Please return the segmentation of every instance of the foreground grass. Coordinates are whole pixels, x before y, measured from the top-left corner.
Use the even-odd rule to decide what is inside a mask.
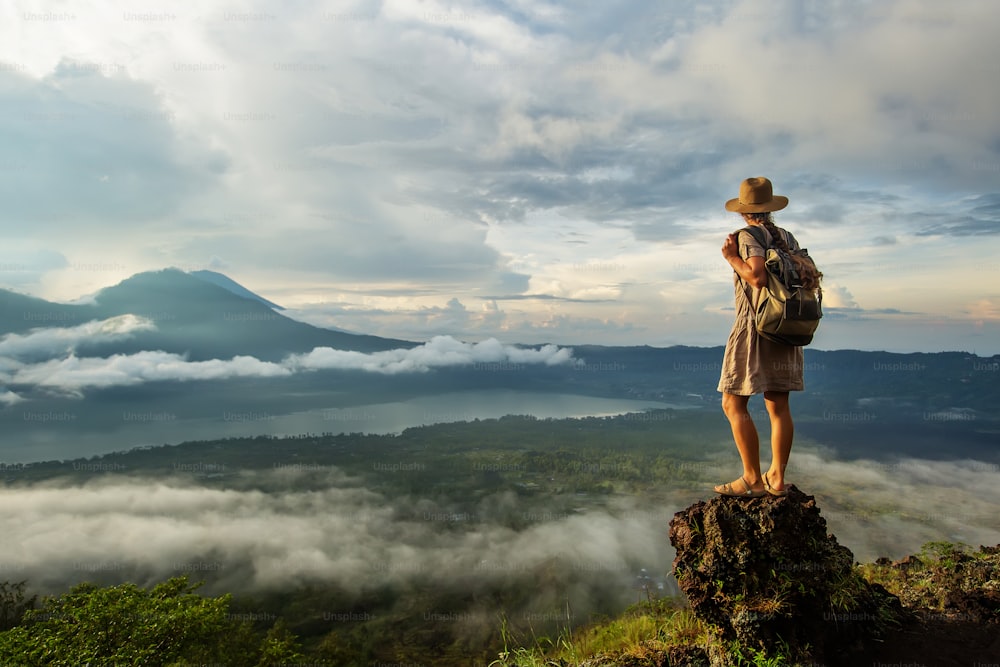
[[[504,627],[505,648],[489,667],[562,667],[584,665],[589,667],[639,666],[666,664],[665,658],[687,654],[700,649],[709,649],[713,643],[711,629],[697,619],[680,598],[652,599],[635,605],[616,618],[604,620],[571,632],[564,630],[555,640],[548,637],[515,637]],[[1000,592],[1000,546],[973,550],[968,545],[931,541],[919,553],[892,564],[886,559],[856,566],[856,571],[869,583],[881,585],[898,597],[909,611],[940,618],[955,615],[980,622],[996,622],[999,612],[993,603],[986,602],[983,594]],[[738,666],[779,667],[792,664],[784,655],[767,656],[733,644],[724,649]]]
[[[596,666],[604,658],[623,664],[637,665],[658,663],[658,657],[685,646],[706,645],[709,640],[708,630],[679,599],[668,598],[650,600],[630,607],[619,617],[590,625],[572,632],[565,628],[556,639],[548,637],[514,637],[504,625],[503,632],[505,647],[490,667],[543,667],[575,665],[591,659]]]

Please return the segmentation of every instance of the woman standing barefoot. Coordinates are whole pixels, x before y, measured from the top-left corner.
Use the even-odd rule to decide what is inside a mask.
[[[789,406],[789,391],[803,391],[803,348],[770,341],[757,334],[754,321],[755,307],[761,288],[767,285],[765,262],[766,250],[746,230],[730,233],[722,248],[722,254],[734,270],[736,316],[725,350],[722,371],[718,389],[722,394],[722,408],[729,421],[743,467],[742,475],[732,482],[716,486],[715,491],[724,495],[758,497],[767,494],[786,495],[784,475],[793,441],[794,427]],[[725,209],[741,214],[745,223],[762,228],[769,244],[785,249],[799,249],[792,234],[774,224],[771,213],[788,205],[787,197],[773,195],[772,184],[766,177],[744,179],[740,186],[739,197],[726,202]],[[770,420],[772,457],[769,469],[761,474],[758,432],[747,408],[750,396],[762,392]]]

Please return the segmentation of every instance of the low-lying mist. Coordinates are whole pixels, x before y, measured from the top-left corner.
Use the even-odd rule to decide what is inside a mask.
[[[573,507],[571,495],[556,502],[500,490],[459,505],[427,494],[389,497],[365,487],[365,480],[328,467],[319,472],[285,469],[245,472],[224,487],[201,484],[191,478],[145,478],[110,474],[83,484],[58,481],[0,488],[0,522],[5,532],[0,548],[0,580],[27,580],[31,591],[57,592],[78,581],[154,583],[182,573],[206,582],[206,592],[280,591],[323,581],[355,596],[385,586],[406,590],[415,586],[459,592],[515,585],[531,587],[534,600],[519,599],[518,608],[557,611],[569,604],[582,613],[591,605],[625,605],[645,596],[644,585],[663,596],[677,592],[668,574],[674,553],[666,535],[674,511],[711,497],[709,478],[723,479],[737,465],[736,452],[718,453],[703,465],[706,489],[663,489],[656,497],[611,496],[599,505]],[[946,462],[905,459],[892,463],[840,460],[805,446],[793,453],[787,480],[815,497],[832,533],[863,562],[882,556],[896,558],[918,551],[926,541],[958,541],[974,546],[1000,543],[1000,488],[995,464],[973,461]]]
[[[792,452],[787,479],[806,492],[814,495],[831,532],[853,551],[857,560],[867,562],[882,556],[896,558],[918,551],[923,544],[932,541],[960,542],[974,547],[1000,544],[1000,486],[998,480],[999,464],[975,460],[938,461],[910,458],[900,458],[891,462],[870,460],[840,460],[812,451]]]
[[[359,480],[329,468],[322,473],[279,470],[244,474],[240,488],[209,488],[184,479],[151,479],[110,476],[81,485],[54,483],[0,489],[0,516],[6,535],[0,548],[0,579],[28,580],[30,589],[54,593],[77,581],[135,581],[145,586],[182,573],[206,582],[205,591],[243,593],[286,590],[322,582],[353,596],[384,587],[462,592],[518,587],[532,591],[533,600],[518,600],[517,608],[556,613],[568,603],[583,611],[592,604],[617,606],[638,600],[643,567],[651,575],[646,585],[661,585],[671,557],[663,532],[669,514],[626,499],[607,509],[581,513],[545,508],[506,491],[490,494],[461,509],[423,497],[388,498],[362,487]],[[310,490],[264,491],[260,487],[294,489],[305,486]]]

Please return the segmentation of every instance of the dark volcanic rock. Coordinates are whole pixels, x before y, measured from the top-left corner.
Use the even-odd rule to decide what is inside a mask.
[[[670,524],[670,540],[675,548],[674,573],[696,616],[717,629],[718,638],[731,656],[713,658],[713,663],[724,664],[739,652],[749,661],[754,654],[781,655],[798,662],[828,665],[848,664],[867,639],[877,637],[904,614],[898,600],[882,587],[867,583],[855,569],[852,552],[827,533],[827,526],[813,498],[790,486],[788,496],[751,499],[722,497],[698,503],[675,515]]]
[[[888,582],[905,607],[914,613],[913,618],[875,647],[864,664],[920,664],[963,667],[1000,664],[1000,546],[981,546],[978,552],[970,552],[963,546],[939,542],[926,544],[920,558],[912,555],[895,562],[883,557],[870,566],[869,578]]]
[[[955,545],[944,543],[929,543],[925,548],[936,548],[937,552],[926,562],[915,556],[909,556],[891,564],[884,560],[876,561],[876,568],[898,571],[893,579],[899,582],[900,589],[897,593],[905,607],[920,611],[933,610],[936,615],[946,618],[950,616],[978,624],[1000,624],[1000,588],[997,581],[997,574],[1000,569],[1000,546],[981,546],[977,553],[969,553]]]

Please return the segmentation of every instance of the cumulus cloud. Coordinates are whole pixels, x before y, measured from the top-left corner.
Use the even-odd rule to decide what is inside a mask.
[[[150,319],[130,314],[126,314],[102,320],[96,320],[72,327],[52,327],[36,328],[26,334],[9,333],[0,338],[0,357],[23,359],[49,358],[73,352],[80,343],[98,344],[118,341],[128,338],[137,332],[153,330],[156,326]]]
[[[105,358],[80,358],[73,356],[63,359],[55,359],[20,368],[11,375],[10,383],[46,387],[76,393],[85,388],[100,388],[137,385],[145,382],[162,381],[218,380],[236,377],[277,377],[290,375],[292,371],[276,363],[263,361],[249,356],[236,356],[229,360],[188,361],[180,355],[159,351],[144,351],[133,354],[120,354]]]
[[[968,311],[973,318],[977,320],[1000,320],[1000,299],[996,298],[989,298],[979,300],[969,306]]]
[[[0,380],[17,387],[40,387],[79,396],[84,389],[139,385],[146,382],[171,381],[220,380],[240,377],[284,377],[300,372],[323,370],[358,370],[389,375],[400,373],[424,372],[439,368],[489,363],[536,364],[548,366],[576,363],[572,349],[553,345],[530,348],[502,344],[494,338],[475,343],[466,343],[449,336],[437,336],[420,346],[367,353],[318,346],[308,353],[291,355],[280,362],[269,362],[243,355],[227,359],[190,361],[180,354],[152,350],[101,357],[78,357],[72,351],[82,342],[108,342],[126,338],[136,332],[156,328],[150,320],[132,315],[124,315],[73,327],[53,327],[35,330],[25,335],[9,334],[0,340]],[[20,396],[9,392],[1,401],[10,404],[20,400]]]
[[[425,344],[412,348],[369,353],[364,353],[326,348],[317,348],[309,353],[290,357],[286,363],[292,367],[311,370],[328,369],[354,369],[389,374],[404,372],[425,371],[440,367],[505,362],[520,364],[560,365],[575,362],[571,349],[548,344],[537,349],[504,345],[494,338],[476,343],[465,343],[448,336],[436,336]]]
[[[10,406],[25,400],[23,397],[9,390],[0,390],[0,404]]]
[[[855,309],[860,307],[847,287],[832,285],[823,287],[823,305],[832,308],[842,308]]]

